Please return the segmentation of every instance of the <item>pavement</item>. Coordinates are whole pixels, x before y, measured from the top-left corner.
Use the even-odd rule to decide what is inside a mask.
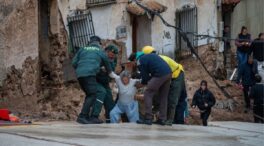
[[[49,122],[47,123],[37,123],[37,125],[6,126],[0,126],[0,146],[56,146],[169,146],[173,145],[190,146],[188,145],[197,146],[261,146],[264,142],[264,125],[260,124],[237,122],[211,122],[209,127],[185,125],[162,126],[154,125],[150,126],[125,123],[126,124],[112,124],[90,125],[81,125],[74,122]]]

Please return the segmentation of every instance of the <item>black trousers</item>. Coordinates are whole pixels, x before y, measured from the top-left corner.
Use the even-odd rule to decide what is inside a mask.
[[[79,77],[78,80],[82,90],[84,91],[86,95],[81,112],[79,115],[79,117],[89,118],[90,109],[94,103],[96,98],[97,89],[96,86],[97,88],[96,84],[97,86],[96,77],[94,76],[89,76],[85,77]]]
[[[207,109],[203,111],[201,111],[201,115],[200,116],[202,117],[200,117],[202,120],[203,126],[207,126],[208,124],[207,120],[208,120],[209,117],[211,112],[211,108],[209,109]]]
[[[257,123],[264,123],[264,108],[263,107],[264,105],[260,104],[255,104],[253,109],[254,117],[254,122]]]
[[[244,99],[246,108],[250,108],[250,104],[249,91],[250,86],[246,85],[243,85],[243,87]]]

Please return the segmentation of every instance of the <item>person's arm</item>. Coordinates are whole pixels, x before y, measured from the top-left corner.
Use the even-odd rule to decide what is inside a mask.
[[[112,70],[110,62],[108,58],[105,53],[104,54],[101,50],[99,53],[99,54],[101,58],[102,62],[105,67],[106,71],[110,74],[113,70]]]
[[[249,42],[248,46],[250,46],[251,45],[253,41],[250,34],[249,35],[249,40],[248,44]]]
[[[255,96],[255,86],[253,86],[250,91],[249,96],[249,98],[255,98],[254,94]]]
[[[240,82],[241,77],[243,72],[243,67],[240,67],[239,71],[238,69],[238,75],[236,81],[237,84],[241,83]]]
[[[197,97],[198,99],[197,95],[197,91],[196,91],[193,97],[191,105],[193,107],[197,106]]]
[[[240,43],[240,39],[238,35],[235,41],[235,45],[238,47],[240,47],[244,44]]]
[[[109,75],[111,78],[116,79],[120,78],[120,76],[119,76],[113,72],[112,71]]]
[[[210,95],[209,99],[210,99],[208,103],[207,103],[209,108],[213,107],[215,105],[216,101],[214,96],[210,91],[209,95],[210,93],[209,97]]]
[[[79,49],[72,60],[72,65],[74,69],[76,69],[78,64],[79,59],[80,49]]]
[[[258,63],[255,59],[253,62],[253,70],[254,76],[259,73],[258,70]]]
[[[142,80],[141,79],[141,84],[146,85],[147,83],[150,79],[149,72],[148,74],[148,69],[142,65],[142,62],[141,65],[139,67],[140,73]]]

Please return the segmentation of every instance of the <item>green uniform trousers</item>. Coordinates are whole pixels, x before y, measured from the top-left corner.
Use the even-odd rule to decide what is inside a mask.
[[[105,114],[107,120],[108,118],[109,120],[109,115],[111,111],[114,107],[115,106],[115,102],[113,101],[111,87],[110,89],[109,85],[103,85],[99,83],[97,85],[97,97],[95,102],[93,108],[91,116],[95,117],[99,117],[100,113],[101,113],[102,107],[104,104],[106,115]]]

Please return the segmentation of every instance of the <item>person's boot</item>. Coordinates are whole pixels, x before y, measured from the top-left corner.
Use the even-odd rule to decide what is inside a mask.
[[[166,121],[164,120],[159,119],[153,123],[155,124],[162,125],[162,126],[166,125]],[[171,125],[172,125],[172,124],[171,123]]]
[[[208,126],[208,124],[207,120],[203,120],[203,126]]]
[[[80,117],[78,117],[76,122],[78,122],[80,124],[91,124],[91,123],[87,118],[79,116]]]
[[[103,122],[103,121],[96,117],[92,117],[88,120],[92,123],[90,124],[102,124]]]
[[[107,123],[111,123],[111,120],[110,119],[106,119],[105,122]]]
[[[141,124],[152,125],[152,120],[144,119],[139,119],[137,122],[137,124]]]
[[[172,120],[166,120],[165,123],[165,125],[170,126],[172,126],[173,122]]]

